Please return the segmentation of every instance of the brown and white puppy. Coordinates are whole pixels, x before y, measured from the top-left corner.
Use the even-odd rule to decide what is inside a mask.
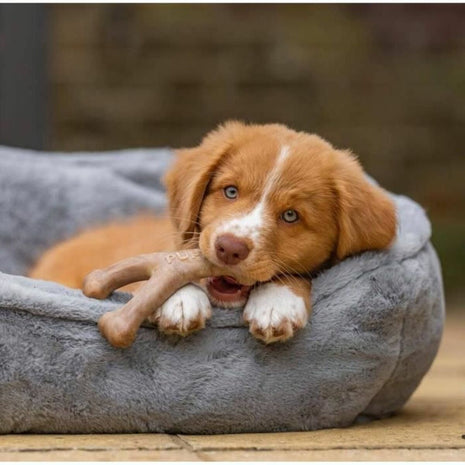
[[[357,160],[349,152],[337,150],[318,136],[292,130],[282,125],[248,125],[230,121],[207,135],[198,147],[178,151],[176,160],[166,177],[170,218],[174,228],[172,236],[164,220],[140,218],[131,223],[110,226],[87,232],[49,252],[32,272],[30,276],[46,279],[52,278],[46,271],[58,263],[72,263],[70,255],[86,256],[86,245],[90,247],[100,237],[107,245],[101,254],[112,257],[112,261],[134,254],[134,250],[115,253],[115,249],[125,246],[110,238],[147,236],[149,224],[153,237],[138,252],[200,247],[204,255],[213,263],[230,268],[237,280],[228,276],[207,279],[201,285],[189,284],[171,296],[152,318],[164,332],[185,334],[204,325],[211,312],[210,302],[221,307],[244,307],[244,319],[248,322],[252,335],[266,342],[284,341],[306,324],[310,313],[311,273],[348,256],[367,250],[383,249],[391,243],[395,235],[396,217],[393,203],[384,191],[368,182]],[[93,268],[84,265],[78,280]],[[93,263],[94,269],[111,263],[108,257],[108,263]],[[52,280],[60,280],[56,273]]]

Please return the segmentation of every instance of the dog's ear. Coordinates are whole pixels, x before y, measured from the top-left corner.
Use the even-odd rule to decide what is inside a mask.
[[[164,178],[169,201],[170,214],[174,225],[179,234],[180,242],[179,247],[186,247],[195,246],[195,234],[198,230],[198,225],[201,207],[210,181],[219,165],[228,152],[232,145],[234,132],[243,126],[241,122],[229,122],[206,135],[198,147],[176,150],[177,159]]]
[[[385,249],[392,241],[396,233],[396,213],[394,204],[388,195],[380,188],[372,184],[367,180],[359,163],[353,155],[345,151],[336,151],[336,160],[334,182],[337,199],[337,219],[339,230],[336,252],[336,256],[339,260],[351,255],[367,250]]]

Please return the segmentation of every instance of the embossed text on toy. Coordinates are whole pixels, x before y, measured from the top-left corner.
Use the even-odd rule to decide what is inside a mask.
[[[202,256],[201,251],[199,250],[188,250],[184,251],[179,251],[167,254],[164,258],[167,263],[170,264],[177,260],[181,261],[192,260],[193,260],[197,259]]]

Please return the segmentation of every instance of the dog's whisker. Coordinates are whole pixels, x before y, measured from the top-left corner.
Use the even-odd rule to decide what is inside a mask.
[[[293,267],[290,265],[286,263],[281,259],[275,255],[273,255],[272,258],[276,264],[276,265],[280,266],[281,270],[287,273],[291,273],[305,279],[308,279],[308,276],[298,271]]]
[[[307,277],[297,272],[283,262],[281,264],[276,260],[276,256],[274,263],[276,267],[277,265],[278,271],[275,279],[279,279],[282,283],[283,281],[279,275],[281,272],[285,277],[286,275],[286,279],[293,283],[297,284],[300,278],[301,279],[309,279],[307,275]]]

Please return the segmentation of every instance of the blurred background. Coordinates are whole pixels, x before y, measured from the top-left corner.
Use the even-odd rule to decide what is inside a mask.
[[[340,148],[350,148],[358,155],[366,170],[390,191],[408,195],[423,205],[433,222],[433,241],[441,258],[449,308],[457,307],[464,294],[465,246],[465,5],[281,5],[211,4],[203,5],[99,4],[0,5],[0,144],[41,149],[66,151],[168,146],[173,147],[195,145],[208,130],[230,118],[254,122],[281,122],[299,130],[318,133]]]

